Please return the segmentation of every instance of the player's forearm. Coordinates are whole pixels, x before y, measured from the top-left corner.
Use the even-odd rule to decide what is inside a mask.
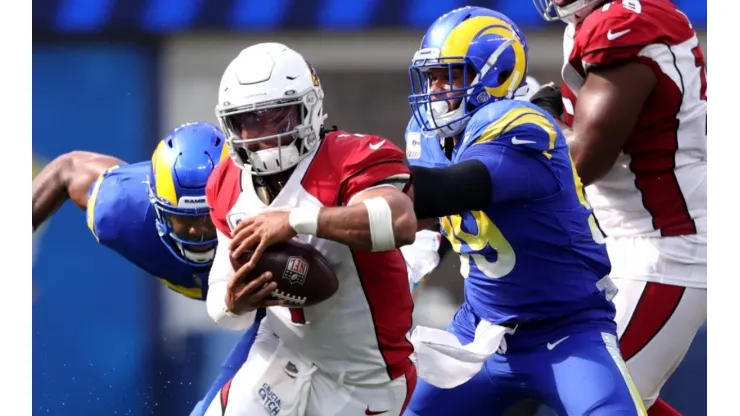
[[[573,138],[573,131],[571,127],[561,120],[556,118],[555,120],[558,127],[562,130],[568,144],[570,144]]]
[[[577,140],[577,136],[572,128],[560,120],[556,120],[557,124],[562,130],[569,148],[569,152],[583,185],[586,186],[591,184],[606,173],[612,164],[605,162],[598,161],[594,166],[588,166],[592,160],[596,162],[596,158],[591,158],[586,155],[582,141]]]
[[[32,186],[32,222],[34,231],[50,216],[60,208],[69,197],[64,179],[64,172],[70,168],[71,160],[65,155],[54,160],[50,163],[33,179]]]
[[[341,207],[326,207],[319,210],[315,235],[321,238],[336,241],[357,249],[367,251],[384,251],[410,244],[414,241],[416,230],[416,219],[413,213],[413,206],[410,199],[402,193],[398,192],[388,195],[365,198],[352,205]],[[300,229],[296,231],[302,233]]]
[[[578,143],[576,143],[575,136],[573,129],[560,119],[555,119],[556,123],[563,133],[570,152],[571,156],[579,154],[580,150]]]
[[[596,148],[587,146],[576,137],[569,145],[572,160],[583,186],[587,186],[596,182],[607,174],[616,161],[619,153],[611,153],[604,151],[598,151]]]
[[[589,146],[585,145],[584,140],[579,140],[578,136],[572,128],[558,120],[558,126],[562,129],[568,145],[571,158],[581,181],[584,186],[590,185],[607,173],[610,168],[613,164],[616,158],[609,158],[602,160],[605,153],[599,152],[589,155]]]
[[[439,224],[439,218],[435,217],[433,218],[421,219],[417,219],[417,231],[429,230],[436,231],[439,229],[438,222]]]
[[[32,218],[34,230],[59,208],[67,199],[71,199],[80,209],[86,210],[88,193],[90,188],[105,171],[117,165],[124,164],[121,160],[110,156],[90,152],[74,151],[58,157],[49,164],[33,179],[32,190]]]
[[[492,201],[493,186],[486,165],[476,160],[469,160],[443,168],[428,168],[416,166],[411,167],[414,177],[414,207],[417,218],[422,219],[437,219],[444,216],[485,209]]]

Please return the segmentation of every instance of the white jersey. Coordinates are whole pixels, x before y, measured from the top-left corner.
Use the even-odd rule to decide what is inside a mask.
[[[268,308],[266,318],[270,328],[286,346],[317,366],[323,372],[341,377],[348,383],[381,384],[400,377],[411,364],[409,358],[414,349],[406,338],[411,326],[413,305],[408,288],[406,265],[399,250],[380,252],[363,252],[335,242],[300,234],[300,239],[316,248],[332,265],[339,280],[339,290],[334,296],[318,305],[304,308]],[[299,163],[282,190],[269,206],[264,204],[255,191],[251,174],[238,168],[229,161],[219,165],[209,181],[209,201],[213,209],[212,217],[221,234],[228,236],[240,220],[268,211],[308,206],[321,207],[343,205],[359,192],[388,178],[408,175],[408,169],[403,163],[403,152],[392,144],[369,136],[357,137],[333,131],[325,137],[319,149]],[[219,262],[228,262],[228,252],[220,248],[228,246],[220,243],[208,283],[229,279],[231,272],[221,273]]]
[[[562,70],[562,89],[566,124],[572,126],[577,99],[589,68],[629,61],[644,63],[654,69],[657,83],[620,155],[611,169],[603,178],[586,188],[587,196],[601,227],[610,238],[608,242],[613,276],[699,287],[706,286],[706,275],[668,276],[666,270],[680,270],[682,264],[702,265],[706,269],[707,198],[706,193],[706,76],[703,54],[695,32],[686,18],[669,3],[662,1],[644,0],[639,8],[627,7],[620,1],[613,1],[594,11],[578,26],[567,26],[564,39],[565,63]],[[646,242],[616,241],[624,238],[646,238]]]

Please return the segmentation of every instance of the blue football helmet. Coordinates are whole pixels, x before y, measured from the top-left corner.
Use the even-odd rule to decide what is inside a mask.
[[[477,110],[491,102],[514,98],[527,93],[528,45],[522,32],[509,18],[498,12],[486,8],[466,6],[444,14],[431,25],[425,35],[409,69],[412,92],[408,99],[412,113],[423,130],[429,132],[435,132],[438,138],[454,137],[463,131],[468,121]],[[446,69],[449,89],[442,91],[431,91],[432,81],[430,69]],[[454,69],[462,70],[463,85],[458,87],[452,85]],[[459,100],[459,105],[450,109],[452,100]]]
[[[175,128],[160,142],[152,156],[149,189],[150,200],[156,212],[156,227],[162,241],[175,257],[188,265],[196,267],[209,267],[214,257],[217,240],[216,231],[209,217],[209,209],[206,199],[206,187],[209,176],[219,162],[229,157],[224,135],[215,125],[200,122],[184,124]]]

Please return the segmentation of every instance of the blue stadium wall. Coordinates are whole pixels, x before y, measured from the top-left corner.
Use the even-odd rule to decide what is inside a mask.
[[[108,249],[98,245],[86,226],[84,213],[69,202],[34,235],[33,304],[33,414],[68,415],[152,415],[155,389],[152,382],[152,362],[158,324],[158,312],[150,295],[157,296],[152,283],[143,277],[138,269]],[[151,143],[148,139],[156,129],[156,88],[155,55],[146,48],[111,42],[101,45],[93,43],[62,42],[51,45],[33,44],[33,135],[34,173],[55,157],[73,150],[82,149],[111,154],[128,161],[136,161],[149,157]]]
[[[485,6],[501,11],[516,21],[521,27],[532,28],[544,27],[548,24],[538,16],[532,3],[528,0],[499,0],[477,1],[448,0],[205,0],[33,0],[33,28],[66,33],[85,33],[139,31],[151,33],[169,33],[196,30],[219,30],[258,31],[291,28],[289,29],[359,30],[371,28],[422,28],[428,25],[439,15],[456,7],[467,5]],[[674,0],[675,4],[683,10],[697,27],[706,27],[707,17],[706,0]]]
[[[111,40],[123,35],[150,35],[212,31],[260,31],[302,29],[357,31],[377,28],[402,29],[422,29],[441,13],[468,3],[496,8],[514,18],[524,29],[553,28],[539,18],[529,0],[506,0],[469,2],[452,0],[33,0],[33,32],[42,34],[33,49],[33,144],[35,168],[65,152],[81,148],[111,154],[130,161],[148,159],[160,128],[158,119],[157,37],[138,38],[135,43]],[[196,381],[209,380],[227,351],[197,333],[185,340],[182,354],[165,356],[161,350],[162,337],[157,297],[160,288],[132,265],[105,248],[98,246],[84,223],[84,213],[67,203],[36,236],[34,269],[33,396],[34,414],[70,415],[147,414],[186,414],[207,387]],[[691,396],[697,385],[706,386],[706,329],[702,330],[684,363],[664,390],[664,397],[686,414],[705,415],[706,396]],[[696,27],[706,27],[706,1],[673,1],[689,15]],[[79,41],[65,35],[94,34],[94,39]]]

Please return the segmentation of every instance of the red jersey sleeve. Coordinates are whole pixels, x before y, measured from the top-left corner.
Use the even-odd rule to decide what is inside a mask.
[[[632,60],[638,57],[643,48],[657,41],[660,35],[660,30],[655,21],[655,11],[650,7],[645,7],[639,2],[630,2],[614,1],[591,13],[583,23],[583,27],[578,30],[580,38],[575,41],[580,45],[582,62],[585,69],[594,66],[604,66],[613,65]]]
[[[372,186],[391,181],[395,183],[410,183],[411,173],[405,162],[405,154],[401,149],[390,141],[381,137],[372,135],[359,135],[342,132],[331,132],[325,139],[331,147],[331,156],[332,162],[338,169],[337,173],[340,181],[339,202],[344,205],[357,193]]]
[[[231,236],[230,228],[227,222],[227,215],[229,211],[235,204],[241,192],[241,170],[233,164],[231,160],[227,159],[218,164],[210,176],[207,183],[206,192],[207,201],[210,209],[210,216],[212,221],[216,228],[227,236]]]

